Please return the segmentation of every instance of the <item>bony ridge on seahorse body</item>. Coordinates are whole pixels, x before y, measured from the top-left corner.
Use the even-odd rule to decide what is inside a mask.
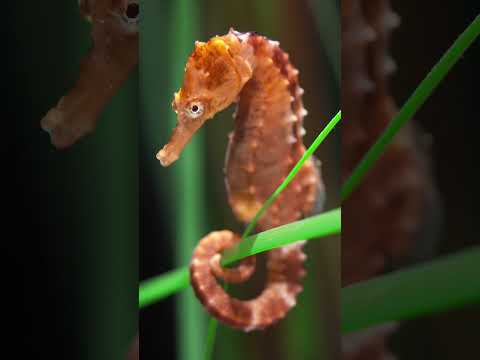
[[[168,142],[156,156],[165,167],[178,159],[182,151],[193,135],[206,121],[234,102],[238,102],[235,118],[235,128],[230,137],[225,166],[226,183],[230,206],[238,220],[248,223],[304,153],[302,120],[306,113],[303,107],[301,97],[303,92],[298,83],[298,71],[290,64],[288,55],[280,48],[279,44],[255,33],[240,33],[231,29],[227,35],[214,37],[206,43],[198,42],[186,65],[183,86],[174,96],[173,107],[177,114],[177,124]],[[255,270],[255,257],[246,258],[233,268],[221,267],[221,252],[239,242],[241,237],[228,230],[212,232],[201,240],[194,251],[190,267],[191,283],[197,296],[209,313],[226,324],[245,331],[264,329],[279,320],[296,304],[296,295],[302,291],[301,279],[306,275],[303,265],[306,256],[302,251],[303,241],[268,252],[266,286],[258,297],[245,301],[231,297],[218,283],[217,278],[234,283],[246,281]],[[318,200],[324,198],[324,189],[319,170],[312,158],[306,162],[290,185],[282,193],[259,221],[256,229],[261,231],[297,220],[312,211]]]

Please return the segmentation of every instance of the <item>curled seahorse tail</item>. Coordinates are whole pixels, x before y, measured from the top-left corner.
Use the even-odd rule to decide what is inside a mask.
[[[246,331],[259,330],[263,329],[283,318],[291,307],[296,304],[296,295],[302,291],[301,280],[305,275],[303,264],[306,257],[302,250],[304,241],[270,251],[267,260],[267,283],[265,288],[259,296],[253,299],[244,301],[231,297],[216,280],[220,278],[228,282],[242,282],[247,280],[255,270],[255,256],[245,259],[235,268],[224,268],[220,267],[221,252],[240,241],[240,236],[228,230],[213,232],[204,237],[195,248],[190,266],[191,283],[196,295],[209,313],[227,325]]]

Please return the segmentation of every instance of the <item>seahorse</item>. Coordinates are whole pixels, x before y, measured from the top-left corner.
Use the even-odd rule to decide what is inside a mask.
[[[182,88],[174,96],[172,106],[177,114],[177,124],[168,142],[156,156],[165,167],[178,159],[181,152],[196,131],[210,118],[233,103],[237,102],[234,131],[230,134],[225,165],[226,185],[229,203],[235,216],[244,223],[250,222],[264,202],[286,176],[305,151],[302,138],[305,132],[302,126],[303,118],[306,114],[301,98],[303,91],[299,85],[298,70],[289,62],[289,55],[280,48],[279,44],[253,32],[243,33],[231,29],[226,35],[213,37],[207,43],[197,42],[186,66]],[[240,241],[240,236],[228,230],[213,232],[201,239],[193,254],[190,266],[190,280],[196,295],[209,313],[229,326],[246,331],[261,330],[282,319],[296,303],[296,297],[302,290],[301,280],[306,274],[303,264],[306,257],[302,250],[303,241],[268,252],[266,286],[258,297],[245,301],[234,298],[224,291],[217,280],[222,279],[228,283],[237,283],[245,281],[253,274],[255,267],[255,256],[244,259],[237,267],[225,268],[221,266],[222,252]],[[311,159],[305,163],[294,180],[258,222],[257,230],[264,230],[294,221],[311,212],[325,194],[319,166]]]
[[[430,167],[420,131],[411,122],[400,132],[356,191],[342,205],[342,276],[345,283],[355,282],[382,272],[388,262],[403,257],[412,250],[415,235],[425,218],[425,210],[430,197],[431,181]],[[342,107],[347,120],[342,127],[342,162],[343,174],[346,178],[361,158],[376,140],[397,112],[397,107],[390,93],[388,81],[396,66],[388,52],[389,34],[399,23],[399,17],[391,9],[388,0],[361,1],[357,0],[343,0],[342,5]]]
[[[91,35],[93,40],[93,46],[81,63],[78,79],[76,83],[65,96],[60,99],[57,105],[48,112],[41,121],[41,127],[50,134],[52,144],[59,149],[65,148],[70,146],[82,137],[93,131],[99,116],[105,106],[116,93],[138,61],[138,37],[139,5],[138,0],[79,0],[80,13],[92,23]]]
[[[429,163],[419,130],[410,122],[397,136],[365,178],[362,183],[342,205],[342,286],[370,278],[387,270],[389,266],[406,258],[413,249],[416,235],[425,220],[431,197],[432,182]],[[384,130],[398,110],[391,95],[388,82],[397,67],[388,52],[390,34],[400,23],[400,17],[391,9],[389,0],[342,0],[342,109],[347,120],[342,126],[342,172],[344,178],[348,177],[361,158]],[[386,345],[386,338],[397,328],[395,324],[352,334],[344,338],[343,359],[389,359],[394,358]]]

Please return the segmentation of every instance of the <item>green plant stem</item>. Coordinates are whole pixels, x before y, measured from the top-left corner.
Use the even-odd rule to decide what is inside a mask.
[[[169,171],[174,182],[173,187],[176,229],[175,250],[175,261],[177,267],[187,265],[198,240],[204,232],[206,202],[204,196],[204,158],[203,154],[204,144],[203,134],[198,134],[183,151],[182,158]],[[172,19],[189,19],[181,22],[169,21],[169,41],[175,46],[171,46],[166,54],[170,58],[171,84],[170,90],[177,89],[182,82],[184,71],[184,59],[188,58],[199,30],[199,23],[201,7],[198,2],[191,0],[178,0],[171,3]],[[177,346],[178,360],[201,360],[203,348],[206,337],[205,328],[207,317],[191,289],[180,294],[176,300]],[[177,118],[175,112],[170,109],[168,118],[171,128],[177,124]]]
[[[392,273],[342,289],[341,294],[342,332],[347,333],[375,325],[395,321],[408,319],[462,307],[471,304],[480,304],[480,250],[478,246],[469,250],[405,270]]]
[[[213,355],[213,353],[215,342],[218,325],[218,321],[214,318],[211,318],[209,322],[209,326],[207,336],[207,341],[204,360],[208,360],[211,359]]]
[[[340,26],[338,4],[338,0],[329,0],[325,1],[310,0],[309,2],[319,35],[327,56],[329,62],[334,74],[337,85],[339,85],[341,81],[340,76],[341,71],[340,50],[341,41]]]
[[[189,275],[187,267],[182,267],[144,281],[141,283],[139,291],[139,304],[140,308],[145,307],[176,292],[181,289],[187,287],[189,283]]]
[[[256,234],[245,239],[239,246],[224,255],[227,264],[264,251],[267,251],[302,240],[309,240],[335,234],[339,234],[341,229],[341,210],[338,208],[328,212],[292,223],[280,227]],[[154,278],[143,281],[140,285],[139,292],[139,307],[143,308],[168,296],[188,286],[189,282],[188,268],[184,267]]]
[[[458,38],[442,57],[439,61],[427,75],[397,114],[393,119],[377,141],[368,151],[354,170],[343,186],[341,192],[341,196],[342,200],[346,199],[354,190],[361,181],[367,172],[379,158],[387,146],[402,126],[414,115],[444,78],[466,50],[474,41],[480,33],[480,16],[477,16],[474,20]]]
[[[325,127],[319,134],[314,141],[305,152],[301,158],[290,172],[286,178],[274,192],[265,202],[261,208],[257,213],[253,219],[249,224],[243,233],[242,238],[246,238],[252,232],[258,221],[264,213],[276,199],[280,194],[290,183],[294,178],[302,166],[305,162],[316,150],[319,146],[325,139],[335,127],[341,119],[341,111],[339,111],[329,122]]]

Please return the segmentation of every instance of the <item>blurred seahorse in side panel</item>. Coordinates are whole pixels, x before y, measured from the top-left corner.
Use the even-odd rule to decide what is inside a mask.
[[[93,131],[100,113],[128,77],[131,71],[138,62],[138,31],[139,9],[138,0],[79,0],[81,14],[91,22],[92,29],[91,33],[93,45],[90,51],[82,60],[77,82],[44,117],[41,121],[42,128],[50,134],[52,144],[58,148],[65,148],[70,146],[82,137]]]
[[[409,257],[415,249],[417,236],[424,226],[432,198],[432,179],[424,139],[421,132],[411,121],[399,133],[359,186],[342,205],[342,284],[346,285],[373,277]],[[392,30],[400,24],[400,17],[392,11],[389,0],[342,0],[342,109],[347,120],[342,124],[342,176],[346,179],[366,152],[378,138],[398,110],[390,92],[388,81],[397,66],[387,51]],[[386,338],[397,326],[387,325],[350,335],[344,339],[343,359],[354,360],[365,359],[374,360],[394,358],[386,346]]]
[[[183,86],[175,95],[173,103],[178,123],[169,141],[157,156],[163,165],[167,166],[177,160],[182,150],[193,135],[206,121],[234,102],[238,102],[235,118],[235,129],[231,134],[225,163],[226,183],[229,202],[235,216],[244,223],[250,222],[266,200],[278,186],[304,153],[302,120],[305,114],[301,98],[303,91],[298,84],[298,72],[289,61],[289,56],[280,48],[279,44],[255,33],[241,33],[231,30],[227,35],[214,37],[206,43],[196,42],[195,48],[186,65]],[[240,236],[228,230],[212,232],[202,239],[194,252],[190,267],[191,283],[197,296],[209,313],[228,325],[246,331],[263,329],[283,318],[296,302],[296,295],[302,291],[301,279],[305,274],[303,263],[306,257],[302,250],[303,242],[270,251],[267,255],[267,278],[265,288],[257,298],[244,301],[231,297],[219,284],[217,278],[233,283],[245,282],[255,270],[255,257],[247,258],[234,268],[223,268],[220,263],[222,251],[240,241]],[[324,189],[319,170],[314,160],[308,160],[293,181],[258,222],[257,230],[261,231],[297,220],[314,210],[316,204],[324,198]]]
[[[355,192],[342,205],[342,275],[344,284],[355,282],[382,272],[390,261],[396,261],[404,257],[413,249],[415,236],[425,218],[425,212],[432,186],[430,167],[422,134],[411,121],[398,134]],[[388,85],[389,76],[395,71],[395,63],[387,52],[390,33],[399,23],[399,17],[390,9],[389,0],[342,0],[342,107],[347,120],[342,126],[342,177],[347,178],[366,152],[377,139],[398,110]]]

